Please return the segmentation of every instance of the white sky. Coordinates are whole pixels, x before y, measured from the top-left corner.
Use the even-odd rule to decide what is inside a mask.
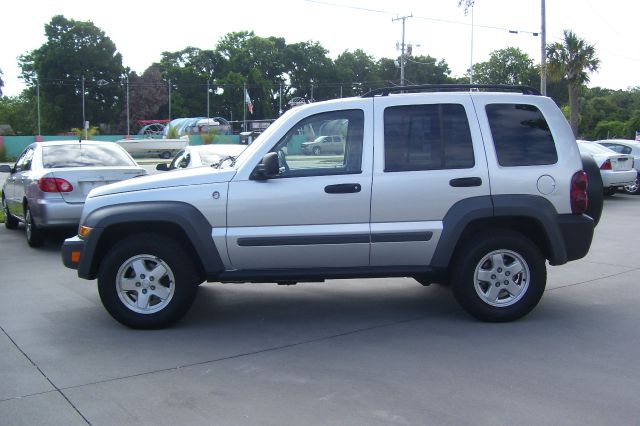
[[[12,96],[20,93],[24,87],[16,57],[39,47],[46,42],[44,27],[56,13],[75,20],[91,20],[111,38],[123,56],[123,64],[140,73],[159,59],[162,51],[177,51],[189,46],[212,50],[221,37],[232,31],[251,30],[261,37],[276,36],[284,37],[287,43],[312,40],[320,42],[334,58],[345,50],[361,49],[376,58],[397,56],[396,43],[401,40],[402,22],[392,22],[392,17],[413,14],[407,21],[405,42],[414,44],[413,55],[428,55],[447,61],[455,76],[463,76],[471,62],[471,13],[466,17],[456,0],[397,0],[393,1],[321,0],[317,2],[302,0],[237,0],[225,2],[186,0],[171,2],[140,0],[81,1],[71,0],[7,0],[0,7],[0,68],[3,72],[4,94]],[[563,29],[570,29],[596,47],[601,63],[600,71],[592,75],[590,85],[618,89],[640,86],[640,54],[637,39],[637,18],[640,14],[640,2],[633,0],[546,0],[547,20],[547,42],[560,41]],[[511,46],[521,48],[538,63],[540,59],[540,38],[527,33],[511,34],[507,31],[483,28],[487,26],[534,32],[539,31],[541,23],[541,0],[476,0],[473,60],[479,62],[487,60],[491,51]],[[342,5],[388,12],[379,13],[334,6]]]

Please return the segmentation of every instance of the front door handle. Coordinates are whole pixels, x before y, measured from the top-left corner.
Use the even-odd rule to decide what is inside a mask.
[[[356,183],[347,183],[345,184],[341,184],[329,185],[324,188],[325,192],[329,194],[355,193],[360,192],[361,190],[361,185]]]
[[[470,187],[481,186],[482,184],[482,179],[479,177],[468,177],[464,178],[458,178],[450,180],[450,186],[455,187]]]

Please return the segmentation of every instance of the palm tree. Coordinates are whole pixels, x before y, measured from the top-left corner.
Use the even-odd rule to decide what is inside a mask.
[[[568,86],[570,117],[570,124],[574,134],[577,136],[578,132],[579,111],[578,96],[581,86],[589,82],[589,77],[588,73],[597,71],[599,67],[600,61],[595,54],[595,49],[593,45],[589,45],[586,41],[577,37],[576,34],[569,30],[564,30],[564,41],[547,45],[546,50],[547,60],[547,70],[551,79],[558,81],[564,79],[568,81]]]

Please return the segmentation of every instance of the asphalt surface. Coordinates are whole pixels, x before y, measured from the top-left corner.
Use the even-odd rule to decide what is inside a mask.
[[[448,289],[440,286],[422,287],[411,279],[338,280],[285,287],[272,284],[202,284],[193,308],[180,323],[168,330],[135,332],[112,320],[101,305],[95,283],[81,279],[61,264],[59,247],[64,236],[53,237],[42,250],[28,248],[22,230],[0,230],[0,425],[340,425],[637,425],[640,421],[640,266],[635,239],[640,232],[640,198],[619,194],[606,200],[604,215],[587,258],[558,267],[549,267],[547,290],[539,306],[529,316],[510,324],[488,324],[474,321],[459,308]]]

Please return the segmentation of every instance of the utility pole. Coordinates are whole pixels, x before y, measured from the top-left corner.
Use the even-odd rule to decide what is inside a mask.
[[[168,107],[169,123],[171,120],[171,79],[168,79]]]
[[[82,95],[82,129],[84,129],[85,136],[85,140],[88,139],[88,131],[85,119],[85,77],[86,76],[82,75],[81,85]]]
[[[405,75],[405,68],[404,70],[405,64],[405,27],[406,19],[413,17],[412,13],[411,15],[396,18],[392,18],[392,22],[399,21],[397,20],[402,20],[402,37],[401,46],[400,69],[401,75],[400,78],[400,85],[404,87]]]
[[[210,83],[208,79],[207,80],[206,85],[207,101],[207,105],[206,103],[207,109],[207,118],[210,118],[210,102],[209,98],[210,88]]]
[[[546,96],[547,92],[546,88],[547,82],[546,57],[546,11],[545,0],[541,0],[541,91],[540,89],[542,95]]]
[[[471,7],[471,35],[470,56],[470,65],[469,72],[470,84],[473,84],[473,60],[474,38],[474,6],[472,2]]]

